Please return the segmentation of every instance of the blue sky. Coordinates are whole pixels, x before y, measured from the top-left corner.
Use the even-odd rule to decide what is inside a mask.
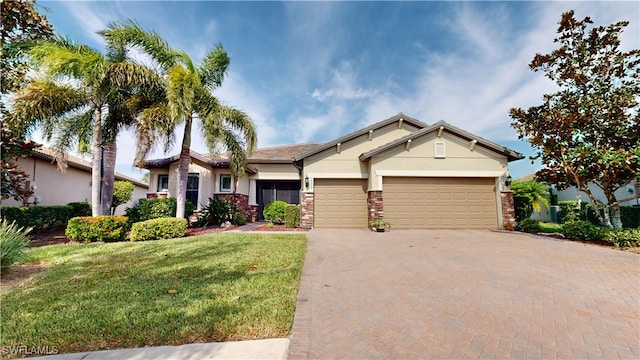
[[[533,153],[526,142],[518,140],[507,111],[512,107],[527,107],[539,104],[543,94],[554,91],[554,85],[540,73],[531,72],[527,67],[536,52],[546,53],[554,49],[553,40],[561,12],[574,9],[578,18],[590,16],[598,26],[623,20],[632,22],[623,35],[622,48],[640,48],[640,2],[619,2],[286,2],[144,1],[38,1],[39,4],[58,33],[102,51],[105,42],[95,33],[115,21],[134,19],[144,28],[158,32],[174,47],[186,51],[198,62],[215,45],[222,43],[232,60],[226,81],[214,94],[226,104],[246,111],[257,124],[259,147],[302,142],[327,141],[402,112],[427,123],[442,120],[527,155]],[[131,133],[123,132],[118,139],[117,170],[139,178],[142,173],[132,167],[134,145]],[[515,178],[535,171],[539,166],[525,159],[509,164]],[[208,153],[196,126],[193,150]],[[151,158],[174,155],[179,151],[175,148],[166,155],[160,150],[153,151]]]

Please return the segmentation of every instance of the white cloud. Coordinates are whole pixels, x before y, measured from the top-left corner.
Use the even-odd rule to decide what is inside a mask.
[[[345,62],[341,67],[342,68],[333,71],[333,75],[328,85],[328,90],[321,90],[315,88],[310,97],[320,101],[335,100],[357,100],[370,98],[376,95],[378,91],[371,89],[366,89],[361,87],[357,87],[357,82],[355,74],[351,65]]]

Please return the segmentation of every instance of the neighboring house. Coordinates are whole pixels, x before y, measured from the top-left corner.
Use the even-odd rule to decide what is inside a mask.
[[[198,205],[207,203],[208,197],[220,197],[235,200],[245,213],[260,220],[263,207],[275,199],[301,204],[301,227],[357,227],[366,228],[369,220],[383,217],[389,221],[394,229],[413,228],[499,228],[514,223],[513,196],[503,185],[508,172],[508,162],[524,158],[521,154],[441,121],[430,126],[405,115],[400,114],[324,144],[301,144],[259,149],[248,158],[246,175],[239,179],[235,187],[225,159],[212,159],[192,150],[187,198]],[[151,169],[149,197],[175,196],[177,174],[178,156],[146,161],[146,168]]]
[[[626,201],[620,202],[620,206],[640,206],[640,199],[636,196],[640,196],[640,184],[637,180],[633,180],[626,186],[617,190],[614,194],[615,194],[617,200],[630,199]],[[579,191],[574,185],[568,188],[557,192],[557,201],[578,201],[590,203],[591,200],[586,193]],[[541,204],[541,212],[539,213],[534,211],[531,217],[536,220],[551,221],[550,209]],[[589,188],[593,195],[604,203],[606,204],[608,201],[601,188],[592,183],[589,183]],[[518,179],[520,181],[535,180],[535,174],[531,174]]]
[[[78,157],[68,155],[68,168],[64,173],[58,170],[56,165],[54,151],[42,145],[41,147],[32,151],[31,155],[25,158],[19,158],[17,162],[21,170],[29,175],[28,187],[34,187],[35,193],[29,200],[30,205],[50,206],[55,205],[65,205],[70,202],[91,202],[91,163]],[[128,181],[134,184],[134,190],[131,201],[116,208],[116,214],[124,214],[124,208],[133,206],[139,198],[144,198],[148,190],[148,184],[117,172],[114,179]],[[2,206],[21,206],[22,202],[10,198],[2,201]]]

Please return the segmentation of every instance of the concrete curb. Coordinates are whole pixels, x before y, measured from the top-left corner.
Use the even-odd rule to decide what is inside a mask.
[[[116,360],[127,359],[131,360],[156,359],[174,360],[219,359],[258,359],[281,360],[286,359],[289,343],[289,338],[280,338],[278,339],[270,339],[230,342],[226,342],[195,344],[189,344],[177,346],[166,346],[124,349],[54,355],[41,357],[31,358],[45,360]]]

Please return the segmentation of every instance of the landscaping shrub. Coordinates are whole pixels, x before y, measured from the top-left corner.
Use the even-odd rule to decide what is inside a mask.
[[[96,217],[76,217],[69,220],[65,233],[69,240],[87,243],[101,241],[107,242],[122,241],[125,239],[128,227],[127,217],[123,216],[98,216]]]
[[[166,217],[164,218],[157,218],[133,224],[130,237],[131,241],[141,241],[165,239],[169,239],[183,237],[186,232],[187,226],[187,219],[178,219],[174,217]]]
[[[518,223],[519,226],[521,231],[529,233],[533,233],[540,232],[542,229],[539,221],[534,219],[528,218],[526,218]]]
[[[28,247],[29,242],[28,233],[33,229],[29,228],[20,227],[14,222],[9,223],[7,220],[2,220],[0,227],[0,273],[3,273],[11,267],[15,263],[24,260],[26,257],[25,251]]]
[[[219,225],[227,221],[235,225],[245,225],[249,220],[241,213],[237,204],[229,200],[223,199],[215,199],[209,198],[209,202],[207,206],[202,208],[195,224],[195,226],[200,227],[210,225]]]
[[[263,215],[266,220],[274,224],[284,224],[285,218],[285,211],[287,204],[285,201],[276,200],[266,205],[263,211]]]
[[[599,210],[602,215],[602,210],[597,208],[594,204],[587,202],[580,202],[580,206],[578,206],[578,201],[572,200],[565,201],[560,201],[558,204],[560,208],[558,215],[558,222],[562,224],[569,221],[577,221],[579,220],[588,221],[594,224],[599,224],[599,220],[597,214]]]
[[[516,195],[514,192],[514,202],[516,221],[520,222],[530,217],[533,212],[533,206],[529,200],[526,196]]]
[[[75,217],[86,216],[90,216],[92,215],[92,211],[91,204],[87,202],[71,202],[66,205],[72,207],[69,219]]]
[[[18,227],[29,228],[36,230],[49,229],[57,227],[65,226],[70,218],[73,208],[70,206],[2,206],[2,218],[10,222],[15,222]]]
[[[621,206],[620,208],[621,214],[621,218],[622,224],[624,228],[640,228],[640,207],[636,206]]]
[[[635,247],[640,246],[640,229],[636,228],[634,229],[608,229],[605,233],[604,240],[613,244],[617,247]]]
[[[563,235],[569,239],[582,240],[593,241],[598,240],[602,240],[605,235],[606,230],[604,230],[588,221],[579,220],[577,221],[569,221],[563,224]]]
[[[250,219],[243,215],[238,213],[234,214],[231,220],[231,223],[235,225],[244,225],[249,222]]]
[[[300,213],[300,206],[298,205],[291,204],[287,204],[285,210],[285,227],[288,228],[294,228],[299,226],[301,214]]]
[[[142,197],[134,207],[125,209],[125,214],[129,219],[129,223],[131,224],[156,218],[171,217],[175,217],[177,206],[177,198],[159,198],[148,200]],[[194,213],[194,206],[188,199],[185,204],[185,219]]]

